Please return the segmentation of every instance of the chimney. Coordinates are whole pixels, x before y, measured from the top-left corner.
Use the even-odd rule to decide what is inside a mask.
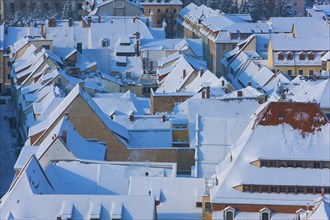
[[[162,115],[162,122],[165,122],[166,120],[166,115]]]
[[[142,67],[145,74],[146,68],[146,58],[142,58]]]
[[[248,84],[248,86],[252,86],[252,82],[249,81]]]
[[[101,23],[101,16],[98,16],[98,23]]]
[[[306,206],[306,211],[309,211],[310,209],[309,203],[307,203]]]
[[[88,18],[88,24],[89,28],[92,22],[92,19],[89,15]]]
[[[321,197],[324,197],[325,191],[323,186],[322,185],[321,192]]]
[[[82,43],[77,43],[77,47],[76,45],[77,49],[77,50],[81,55],[82,53]]]
[[[225,81],[223,80],[221,80],[221,86],[224,87],[225,85]]]
[[[67,142],[67,132],[68,131],[64,130],[63,129],[61,137],[64,143],[66,144]]]
[[[261,91],[261,87],[256,87],[256,90]]]
[[[138,21],[138,17],[133,17],[133,23],[136,23]]]
[[[71,27],[73,26],[73,21],[70,17],[68,21],[68,26]]]
[[[206,98],[209,99],[210,97],[210,86],[207,86],[206,89]]]
[[[200,70],[200,77],[202,77],[204,73],[204,69],[202,67]]]
[[[237,97],[242,97],[243,96],[243,92],[241,91],[237,91]]]
[[[314,73],[312,76],[312,80],[315,81],[317,80],[317,77]]]
[[[56,27],[56,22],[55,18],[52,18],[48,19],[48,27]]]
[[[129,121],[134,122],[134,114],[130,114],[129,117]]]
[[[183,74],[182,79],[185,79],[186,75],[186,69],[183,69]]]
[[[44,24],[41,24],[41,28],[40,31],[41,33],[39,34],[43,35],[44,33]]]
[[[148,17],[146,20],[146,25],[149,29],[150,22]]]
[[[149,69],[150,73],[154,72],[153,71],[153,62],[150,58],[150,61],[149,66],[150,64]]]
[[[140,37],[139,34],[140,36],[139,32],[136,32],[136,55],[139,56],[140,56],[140,52],[139,37]]]
[[[206,99],[206,92],[204,91],[202,91],[202,99]]]

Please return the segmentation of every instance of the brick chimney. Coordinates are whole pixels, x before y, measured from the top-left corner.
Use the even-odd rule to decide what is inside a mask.
[[[63,129],[61,137],[64,143],[66,144],[67,142],[67,132],[68,131],[64,130]]]
[[[140,48],[139,41],[140,35],[139,37],[140,33],[138,32],[136,32],[136,55],[139,56],[140,56]]]
[[[90,28],[92,21],[92,19],[89,15],[88,17],[88,25]]]
[[[202,67],[200,70],[200,77],[202,77],[204,73],[204,69]]]
[[[73,26],[73,20],[70,18],[68,21],[68,26],[71,27]]]
[[[241,91],[237,91],[237,97],[242,97],[243,96],[243,92]]]
[[[207,86],[206,89],[206,98],[209,99],[210,97],[210,86]]]
[[[202,99],[206,99],[206,91],[202,91]]]
[[[150,74],[152,71],[153,73],[153,62],[150,58],[149,67]]]
[[[134,114],[130,114],[129,117],[129,121],[134,122]]]
[[[185,79],[186,75],[186,69],[183,69],[183,72],[182,79]]]

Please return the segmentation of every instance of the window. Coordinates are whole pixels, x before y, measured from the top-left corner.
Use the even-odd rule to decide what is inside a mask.
[[[269,213],[265,212],[261,213],[261,220],[269,220],[270,218],[269,217]]]
[[[297,2],[294,2],[294,6],[297,6]]]
[[[227,45],[223,45],[223,51],[227,51]]]
[[[304,193],[304,187],[297,187],[297,193]]]
[[[320,168],[321,167],[321,163],[319,162],[314,162],[313,167],[316,168]]]
[[[209,202],[205,202],[205,209],[203,210],[210,212],[211,212],[211,203]]]
[[[296,167],[299,168],[299,167],[302,168],[303,166],[303,162],[301,161],[296,161]]]
[[[288,70],[287,73],[289,76],[292,76],[292,70]]]
[[[11,67],[11,62],[9,61],[7,61],[7,67]]]
[[[116,62],[117,67],[118,66],[125,67],[128,65],[126,63],[118,62]]]
[[[313,188],[311,187],[307,187],[306,189],[306,193],[312,194],[313,192]]]
[[[277,192],[277,187],[276,186],[272,186],[271,185],[270,190],[272,193]]]
[[[290,186],[288,188],[288,193],[294,193],[295,192],[294,187]]]
[[[80,3],[77,4],[77,9],[80,10],[82,9],[82,4]]]
[[[162,21],[161,20],[157,20],[157,24],[158,26],[162,25]]]
[[[294,167],[294,162],[292,161],[288,161],[287,163],[287,167]]]
[[[298,73],[299,75],[303,75],[304,71],[303,70],[299,70]]]
[[[286,191],[286,187],[282,186],[279,187],[279,192],[281,193],[285,193]]]
[[[268,162],[266,161],[261,161],[261,167],[268,167]]]
[[[10,74],[7,74],[7,79],[11,79],[11,78]]]
[[[157,13],[160,14],[161,13],[161,9],[157,9]]]
[[[308,53],[308,60],[314,60],[314,54],[315,53],[312,52]]]
[[[173,12],[174,15],[177,11],[174,7]]]
[[[329,162],[327,162],[323,161],[322,163],[322,167],[325,168],[329,168]]]
[[[234,43],[232,46],[232,50],[236,48],[236,45]]]
[[[48,50],[50,50],[50,45],[42,45],[42,47]]]
[[[10,3],[10,10],[13,11],[15,10],[15,4],[14,3]]]
[[[152,10],[153,9],[149,9],[149,14],[151,14]]]
[[[229,211],[225,212],[225,220],[234,220],[234,215],[233,211]]]
[[[165,13],[168,13],[169,11],[169,9],[165,9]]]
[[[314,70],[309,70],[309,76],[313,76],[314,74]]]
[[[284,55],[281,53],[279,53],[278,56],[278,60],[284,60]]]
[[[270,161],[269,163],[269,167],[277,167],[277,161]]]
[[[301,60],[305,60],[305,54],[304,53],[300,53],[299,56],[300,61]]]
[[[287,60],[293,60],[293,55],[290,51],[288,54],[287,52]]]
[[[286,162],[284,161],[279,161],[279,167],[286,167]]]

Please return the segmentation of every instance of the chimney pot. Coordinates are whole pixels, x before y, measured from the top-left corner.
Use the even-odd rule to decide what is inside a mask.
[[[252,86],[252,82],[248,82],[248,86]]]
[[[242,97],[243,96],[243,92],[241,91],[237,91],[237,97]]]
[[[256,90],[260,91],[261,89],[261,87],[257,87]]]

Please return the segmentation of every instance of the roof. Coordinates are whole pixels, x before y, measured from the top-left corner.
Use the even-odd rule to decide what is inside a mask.
[[[228,155],[224,161],[218,165],[216,171],[219,184],[212,189],[211,202],[216,203],[237,204],[262,204],[267,207],[267,205],[294,205],[305,206],[307,202],[311,204],[313,200],[314,194],[259,193],[241,192],[233,188],[241,184],[270,185],[314,186],[322,186],[327,184],[330,180],[330,169],[294,168],[271,168],[254,166],[251,162],[259,159],[276,160],[318,160],[326,161],[330,159],[329,143],[329,139],[323,137],[328,136],[330,127],[328,121],[318,106],[314,103],[272,102],[265,107],[247,127],[237,142],[231,148],[231,155]],[[307,175],[311,178],[301,178],[301,175]],[[270,178],[274,176],[278,178]]]
[[[138,196],[116,195],[101,188],[102,184],[90,182],[82,176],[81,168],[97,168],[99,167],[81,163],[80,172],[72,167],[72,171],[78,171],[77,175],[69,175],[70,171],[65,169],[65,166],[61,164],[53,164],[54,167],[43,170],[35,157],[32,156],[25,167],[16,178],[9,191],[2,197],[0,207],[1,209],[0,218],[5,219],[14,216],[21,219],[31,218],[36,219],[49,219],[55,216],[74,218],[81,218],[88,219],[96,216],[103,219],[112,219],[117,217],[124,219],[153,219],[155,214],[155,205],[154,198],[149,196]],[[84,192],[84,184],[89,189],[88,193]],[[108,172],[113,170],[100,169],[103,171]],[[61,179],[54,177],[57,173]],[[108,179],[101,183],[110,182]],[[64,194],[57,194],[63,191]],[[99,173],[94,171],[93,174]],[[61,162],[65,164],[69,162]],[[88,172],[84,174],[92,174]],[[59,166],[62,166],[62,171]]]
[[[202,212],[201,208],[196,207],[196,202],[201,202],[201,198],[204,192],[205,188],[205,180],[196,178],[177,178],[155,177],[130,177],[130,184],[128,194],[131,195],[150,195],[156,198],[154,200],[161,202],[157,207],[157,219],[200,219],[202,216]]]
[[[296,38],[280,35],[272,35],[271,39],[270,40],[272,44],[272,47],[273,51],[325,51],[329,50],[330,46],[330,42],[329,37],[310,37]]]
[[[102,111],[87,93],[83,91],[83,89],[77,84],[64,99],[61,103],[47,119],[37,124],[29,129],[29,135],[33,135],[45,130],[46,129],[52,124],[56,121],[56,120],[71,103],[77,96],[81,96],[86,102],[93,110],[96,114],[102,121],[109,130],[118,135],[126,139],[129,139],[129,136],[127,130],[122,126],[110,120]]]

